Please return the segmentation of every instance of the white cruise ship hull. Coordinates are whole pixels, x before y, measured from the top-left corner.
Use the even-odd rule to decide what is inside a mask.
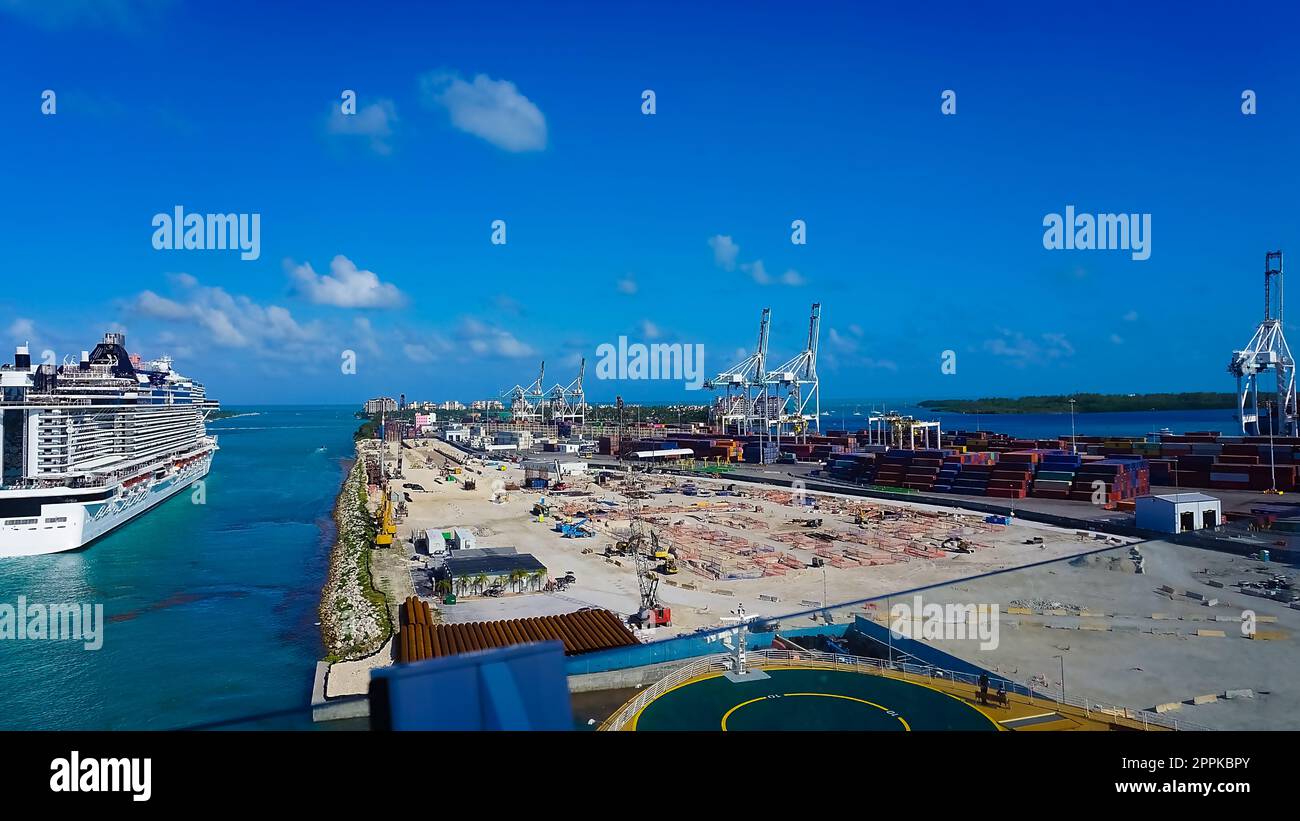
[[[133,484],[116,486],[106,498],[87,502],[63,501],[40,504],[40,514],[0,518],[0,558],[46,554],[78,549],[108,533],[191,486],[209,473],[214,451],[209,451],[182,467],[169,469],[162,477],[152,473]]]

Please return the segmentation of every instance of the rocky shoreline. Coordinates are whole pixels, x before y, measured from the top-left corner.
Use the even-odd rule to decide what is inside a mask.
[[[334,514],[337,527],[336,541],[331,551],[329,570],[320,605],[322,639],[327,652],[327,661],[356,660],[372,654],[381,648],[393,632],[385,596],[374,588],[370,565],[375,535],[373,522],[368,506],[366,479],[366,462],[363,444],[359,442],[357,456],[344,481],[336,502]]]

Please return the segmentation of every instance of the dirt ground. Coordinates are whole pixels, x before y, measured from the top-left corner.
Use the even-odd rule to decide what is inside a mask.
[[[635,514],[678,556],[679,574],[660,576],[659,599],[673,611],[673,626],[646,638],[663,638],[721,624],[718,619],[743,602],[748,613],[768,617],[930,585],[1095,550],[1105,543],[1072,531],[1016,520],[1009,526],[985,524],[983,514],[817,493],[806,494],[810,505],[787,491],[736,484],[741,495],[725,495],[726,480],[700,479],[695,483],[703,495],[685,495],[679,477],[649,477],[640,489],[619,478],[602,487],[585,477],[571,483],[568,492],[505,490],[523,483],[524,471],[515,463],[502,470],[471,458],[455,482],[445,481],[444,466],[467,458],[446,443],[424,443],[403,449],[404,483],[420,484],[425,491],[410,490],[407,515],[399,524],[399,537],[409,540],[420,529],[437,533],[461,526],[475,532],[479,547],[512,547],[538,557],[553,578],[572,570],[578,581],[561,594],[521,593],[498,599],[465,598],[477,621],[499,609],[503,618],[566,612],[585,606],[603,607],[623,615],[639,607],[638,581],[630,557],[606,558],[603,550],[625,536]],[[555,519],[576,521],[595,511],[589,518],[595,536],[568,539],[555,530]],[[541,521],[529,511],[544,496],[554,513]],[[945,540],[960,538],[974,552],[962,553],[943,548]],[[453,606],[442,608],[448,621],[460,621]],[[464,490],[465,477],[476,480],[476,490]],[[811,527],[798,519],[821,519]],[[811,567],[816,557],[824,566]]]

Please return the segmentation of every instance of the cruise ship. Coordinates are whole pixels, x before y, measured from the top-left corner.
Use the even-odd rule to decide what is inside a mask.
[[[18,346],[13,363],[0,366],[0,558],[44,554],[81,548],[188,487],[208,473],[218,442],[206,433],[205,420],[218,403],[206,398],[204,386],[175,372],[168,357],[146,362],[128,353],[124,334],[108,332],[93,351],[82,351],[78,362],[33,364],[27,346]]]

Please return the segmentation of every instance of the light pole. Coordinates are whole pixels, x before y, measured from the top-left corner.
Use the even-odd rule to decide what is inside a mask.
[[[1072,454],[1077,453],[1077,449],[1075,427],[1075,407],[1076,401],[1072,396],[1069,401],[1071,416],[1071,450]]]
[[[890,614],[892,611],[890,604],[890,600],[887,596],[886,604],[887,608],[886,613],[887,641],[888,647],[888,663],[892,669],[892,625],[890,622]]]
[[[1269,494],[1274,495],[1280,495],[1276,485],[1276,477],[1274,447],[1273,431],[1275,422],[1275,418],[1273,410],[1275,405],[1269,401],[1265,406],[1268,408],[1269,428],[1270,465],[1271,471],[1271,482]]]
[[[823,598],[822,602],[823,606],[823,621],[828,624],[830,623],[828,607],[827,588],[827,572],[824,564],[823,567]]]
[[[1061,686],[1062,694],[1061,699],[1063,703],[1066,697],[1065,674],[1064,655],[1058,655],[1053,657],[1060,660],[1061,680]]]

